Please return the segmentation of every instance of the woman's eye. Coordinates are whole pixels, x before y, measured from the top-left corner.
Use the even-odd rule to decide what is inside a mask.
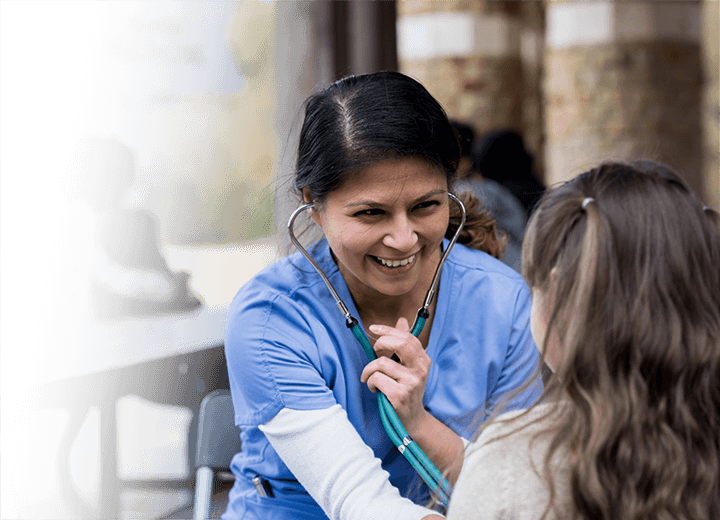
[[[370,209],[362,210],[355,213],[354,212],[354,216],[358,217],[367,216],[376,216],[381,215],[385,212],[383,210],[376,208],[372,208]]]
[[[415,206],[414,209],[420,209],[420,210],[429,208],[435,206],[439,206],[440,202],[436,200],[428,200],[420,203]]]

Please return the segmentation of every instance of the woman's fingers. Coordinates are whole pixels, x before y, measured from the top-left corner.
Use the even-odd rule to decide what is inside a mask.
[[[388,398],[393,406],[400,414],[401,410],[408,408],[409,400],[409,394],[405,391],[405,387],[393,378],[382,372],[375,372],[368,378],[368,387],[374,392],[380,391]]]
[[[400,331],[403,332],[408,332],[410,331],[410,327],[408,322],[404,317],[400,317],[397,322],[395,328]]]
[[[412,400],[409,396],[419,393],[421,399],[424,392],[424,378],[389,358],[383,357],[375,360],[367,365],[364,369],[361,375],[361,381],[367,383],[372,392],[379,390],[389,398],[393,404],[405,405]]]
[[[378,373],[383,374],[394,381],[407,381],[413,377],[408,377],[409,370],[398,363],[387,357],[380,357],[365,366],[361,374],[361,381],[370,385],[370,379],[373,374]],[[375,391],[376,389],[371,386],[371,390]]]
[[[410,366],[414,365],[417,359],[428,358],[419,340],[414,336],[410,332],[409,324],[405,318],[399,318],[395,327],[391,327],[383,325],[370,325],[369,330],[378,336],[374,346],[374,350],[378,356],[382,356],[391,357],[395,355],[399,358],[401,363],[406,366]]]
[[[397,322],[395,327],[374,324],[369,326],[370,331],[374,333],[379,335],[383,335],[396,334],[403,335],[410,332],[409,322],[404,317],[400,317]]]
[[[408,429],[412,428],[424,411],[423,405],[424,385],[425,381],[389,358],[378,358],[366,367],[362,374],[361,379],[368,384],[369,389],[374,392],[380,391],[387,397],[403,425]]]
[[[375,352],[378,357],[391,357],[396,354],[403,364],[410,364],[413,357],[419,355],[423,350],[412,344],[412,339],[400,337],[392,335],[379,336],[373,347]]]
[[[361,381],[368,384],[369,389],[374,392],[380,390],[389,400],[395,409],[403,424],[409,424],[424,411],[422,400],[424,395],[425,385],[431,362],[419,340],[411,334],[408,321],[401,317],[394,327],[379,325],[370,325],[369,330],[378,336],[373,349],[379,357],[366,365],[361,375]],[[397,356],[398,361],[392,359],[393,354]]]

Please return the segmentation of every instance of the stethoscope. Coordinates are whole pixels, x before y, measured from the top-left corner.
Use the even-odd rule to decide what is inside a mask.
[[[392,442],[418,473],[432,491],[436,493],[440,504],[447,507],[451,490],[450,484],[423,451],[413,440],[402,424],[388,399],[382,392],[378,392],[380,414],[383,425]],[[354,318],[323,271],[297,239],[293,229],[295,219],[304,211],[314,207],[314,201],[302,205],[293,212],[288,221],[288,230],[291,241],[316,270],[330,291],[340,311],[345,317],[347,326],[364,349],[370,362],[377,358],[367,336],[359,325],[358,320]],[[438,285],[442,268],[464,225],[466,217],[465,205],[454,195],[448,192],[448,196],[458,204],[461,210],[461,220],[459,226],[442,255],[422,307],[418,311],[410,333],[417,337],[421,332],[429,315],[429,309]]]

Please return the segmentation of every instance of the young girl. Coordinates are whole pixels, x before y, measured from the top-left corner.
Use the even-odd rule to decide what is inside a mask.
[[[604,164],[547,193],[530,221],[524,242],[523,272],[533,292],[532,333],[547,363],[555,372],[545,389],[542,404],[489,421],[469,451],[448,510],[448,519],[649,519],[711,520],[720,518],[720,230],[718,214],[700,201],[677,174],[664,165],[644,161],[630,164]]]

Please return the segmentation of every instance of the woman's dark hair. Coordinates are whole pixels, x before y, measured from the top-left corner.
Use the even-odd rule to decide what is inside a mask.
[[[307,100],[303,125],[301,131],[294,188],[299,192],[308,187],[314,201],[321,204],[328,193],[338,188],[355,173],[379,161],[418,158],[426,161],[444,173],[451,189],[460,159],[460,148],[457,137],[442,107],[419,82],[398,72],[378,72],[371,74],[346,77],[332,84]],[[496,256],[502,252],[492,219],[485,214],[479,228],[468,225],[458,241],[471,245],[482,243],[478,248]],[[448,234],[454,229],[452,222],[456,217],[452,214]]]
[[[461,156],[472,156],[472,147],[475,141],[475,133],[472,127],[457,120],[450,120],[451,124],[457,135],[461,150]]]

